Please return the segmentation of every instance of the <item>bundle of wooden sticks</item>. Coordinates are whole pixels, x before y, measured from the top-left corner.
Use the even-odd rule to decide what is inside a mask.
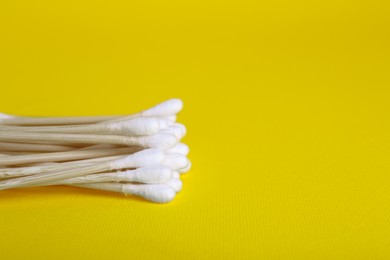
[[[185,126],[176,122],[176,114],[181,111],[183,105],[180,99],[171,99],[146,110],[134,114],[123,116],[59,117],[23,117],[0,114],[0,190],[15,188],[56,185],[66,185],[131,194],[142,197],[147,200],[159,203],[171,202],[183,186],[179,175],[189,171],[191,164],[187,157],[189,150],[188,146],[179,141],[187,134]]]

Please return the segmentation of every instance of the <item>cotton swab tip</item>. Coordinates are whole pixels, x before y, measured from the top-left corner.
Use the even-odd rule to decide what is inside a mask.
[[[187,156],[189,153],[189,148],[186,144],[182,143],[178,143],[177,145],[167,150],[167,152],[174,153],[182,154],[183,155]]]
[[[176,114],[181,111],[183,107],[183,103],[182,100],[178,99],[171,99],[167,101],[166,101],[155,106],[149,109],[142,112],[141,113],[142,116],[149,117],[161,117],[168,116]]]
[[[175,115],[168,115],[170,116],[166,116],[162,118],[169,120],[173,122],[176,122],[177,118],[177,116]]]
[[[165,184],[145,185],[141,185],[125,184],[122,188],[122,192],[125,194],[131,194],[139,196],[144,198],[147,200],[158,203],[166,203],[171,201],[175,198],[176,194],[175,190],[173,189],[169,186]]]
[[[14,118],[15,117],[7,114],[1,113],[0,114],[0,123],[5,120],[8,119]]]
[[[176,123],[173,124],[167,128],[159,132],[162,133],[170,133],[176,136],[177,139],[180,140],[184,137],[186,133],[186,129],[183,125]]]
[[[171,180],[166,183],[166,185],[170,186],[176,193],[180,192],[182,189],[182,181],[180,179],[176,178],[172,178]]]
[[[170,127],[173,128],[180,129],[182,137],[184,137],[187,133],[187,127],[186,129],[185,125],[179,123],[175,123]]]
[[[173,178],[181,179],[180,178],[180,173],[176,171],[174,171],[173,174]]]
[[[148,166],[136,169],[136,170],[122,172],[117,174],[124,177],[123,179],[128,179],[135,182],[146,183],[155,184],[162,183],[166,183],[170,181],[173,177],[173,171],[167,167],[159,165],[151,165],[153,166]]]
[[[169,133],[160,133],[152,136],[148,136],[140,137],[140,141],[139,139],[141,145],[149,148],[153,148],[168,149],[174,146],[178,143],[178,139],[173,134]]]
[[[164,161],[166,156],[165,156],[164,152],[158,149],[148,149],[133,154],[121,159],[116,160],[109,163],[109,166],[111,170],[130,168],[135,168],[152,165],[156,165],[160,164]]]
[[[179,172],[182,174],[189,172],[192,166],[191,160],[190,162],[188,159],[188,165],[185,167],[181,169],[179,169]]]
[[[167,154],[163,163],[163,164],[173,170],[179,170],[187,167],[189,163],[189,160],[184,155],[171,153],[167,153]]]
[[[155,120],[154,118],[135,118],[130,120],[122,122],[108,124],[106,128],[110,131],[122,131],[128,134],[133,135],[150,135],[155,134],[161,129],[159,120]]]

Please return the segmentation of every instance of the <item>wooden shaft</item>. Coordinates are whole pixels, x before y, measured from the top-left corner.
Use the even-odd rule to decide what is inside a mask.
[[[77,150],[87,150],[104,149],[108,149],[117,148],[124,147],[122,146],[106,144],[102,145],[100,144],[96,144],[98,145],[92,145],[80,148]]]
[[[32,166],[28,167],[6,168],[4,168],[0,169],[0,179],[7,179],[27,176],[40,174],[45,173],[54,172],[60,170],[66,170],[80,167],[80,163],[79,165],[74,165],[70,164],[66,165],[60,165],[54,164],[52,165]]]
[[[31,126],[37,126],[60,125],[73,125],[92,124],[115,119],[125,116],[116,115],[118,116],[91,116],[69,117],[16,117],[2,120],[0,124],[3,125],[10,125]]]
[[[68,170],[61,170],[53,172],[29,176],[13,179],[7,180],[0,183],[0,190],[22,187],[33,186],[37,184],[42,183],[70,178],[96,173],[102,172],[110,170],[110,166],[108,162],[104,162],[104,163],[89,165],[82,166]]]
[[[63,152],[47,153],[39,154],[23,155],[19,155],[4,157],[0,157],[0,165],[15,165],[36,163],[45,162],[54,162],[76,160],[94,158],[108,156],[124,154],[128,154],[133,152],[139,149],[138,147],[129,147],[127,148],[106,149],[102,150],[89,150],[75,151]]]
[[[88,164],[107,161],[118,159],[123,157],[124,155],[115,155],[113,156],[101,157],[89,159],[79,160],[77,160],[69,162],[61,163],[64,164],[72,164],[77,165],[84,164]],[[125,157],[126,156],[142,150],[140,147],[139,149],[125,154]],[[136,148],[135,146],[134,148]]]
[[[74,147],[57,145],[53,145],[47,144],[48,145],[42,144],[36,144],[22,143],[18,143],[0,142],[0,150],[3,151],[13,151],[34,152],[54,152],[67,151],[74,150]]]
[[[94,133],[107,132],[108,130],[107,126],[104,124],[96,125],[98,124],[93,124],[89,125],[78,125],[56,126],[4,126],[0,126],[0,131],[23,132],[31,132],[52,133]]]
[[[26,155],[35,154],[38,152],[25,152],[9,151],[2,151],[1,150],[2,154],[11,156],[14,155]]]
[[[6,132],[0,131],[0,141],[13,142],[46,142],[44,143],[52,142],[76,144],[107,144],[126,145],[137,144],[136,138],[130,136],[110,135],[99,135],[77,134],[65,134],[47,133],[13,132]]]
[[[37,165],[26,167],[8,168],[4,168],[0,169],[0,179],[9,178],[13,178],[38,174],[51,172],[61,170],[74,168],[78,168],[82,165],[86,165],[88,164],[105,162],[115,160],[122,158],[128,154],[124,155],[120,155],[104,157],[75,161],[60,163],[53,163],[49,165],[46,164],[42,165],[37,164]]]
[[[119,181],[119,179],[116,173],[107,172],[103,172],[101,173],[88,175],[76,177],[68,179],[66,179],[44,183],[44,186],[61,185],[69,185],[76,184],[81,183],[79,184],[86,183],[93,183],[106,182]]]

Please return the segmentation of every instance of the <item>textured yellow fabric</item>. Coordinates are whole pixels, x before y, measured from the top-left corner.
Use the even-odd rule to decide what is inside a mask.
[[[342,1],[338,0],[314,1],[101,1],[83,0],[39,1],[0,1],[0,112],[21,115],[92,115],[132,113],[172,97],[181,97],[185,103],[185,109],[178,119],[187,125],[190,134],[184,140],[191,148],[192,171],[183,178],[183,190],[171,204],[157,205],[130,197],[67,187],[19,189],[0,192],[0,259],[390,259],[390,80],[389,1]]]

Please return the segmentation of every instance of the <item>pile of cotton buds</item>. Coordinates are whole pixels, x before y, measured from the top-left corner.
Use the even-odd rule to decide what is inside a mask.
[[[23,117],[0,114],[0,190],[16,188],[56,185],[67,185],[136,195],[153,202],[164,203],[171,202],[182,187],[180,175],[189,171],[191,164],[187,157],[189,150],[188,146],[179,141],[187,134],[185,126],[176,122],[176,114],[182,110],[183,105],[180,99],[172,99],[135,114],[123,116],[60,117]]]

